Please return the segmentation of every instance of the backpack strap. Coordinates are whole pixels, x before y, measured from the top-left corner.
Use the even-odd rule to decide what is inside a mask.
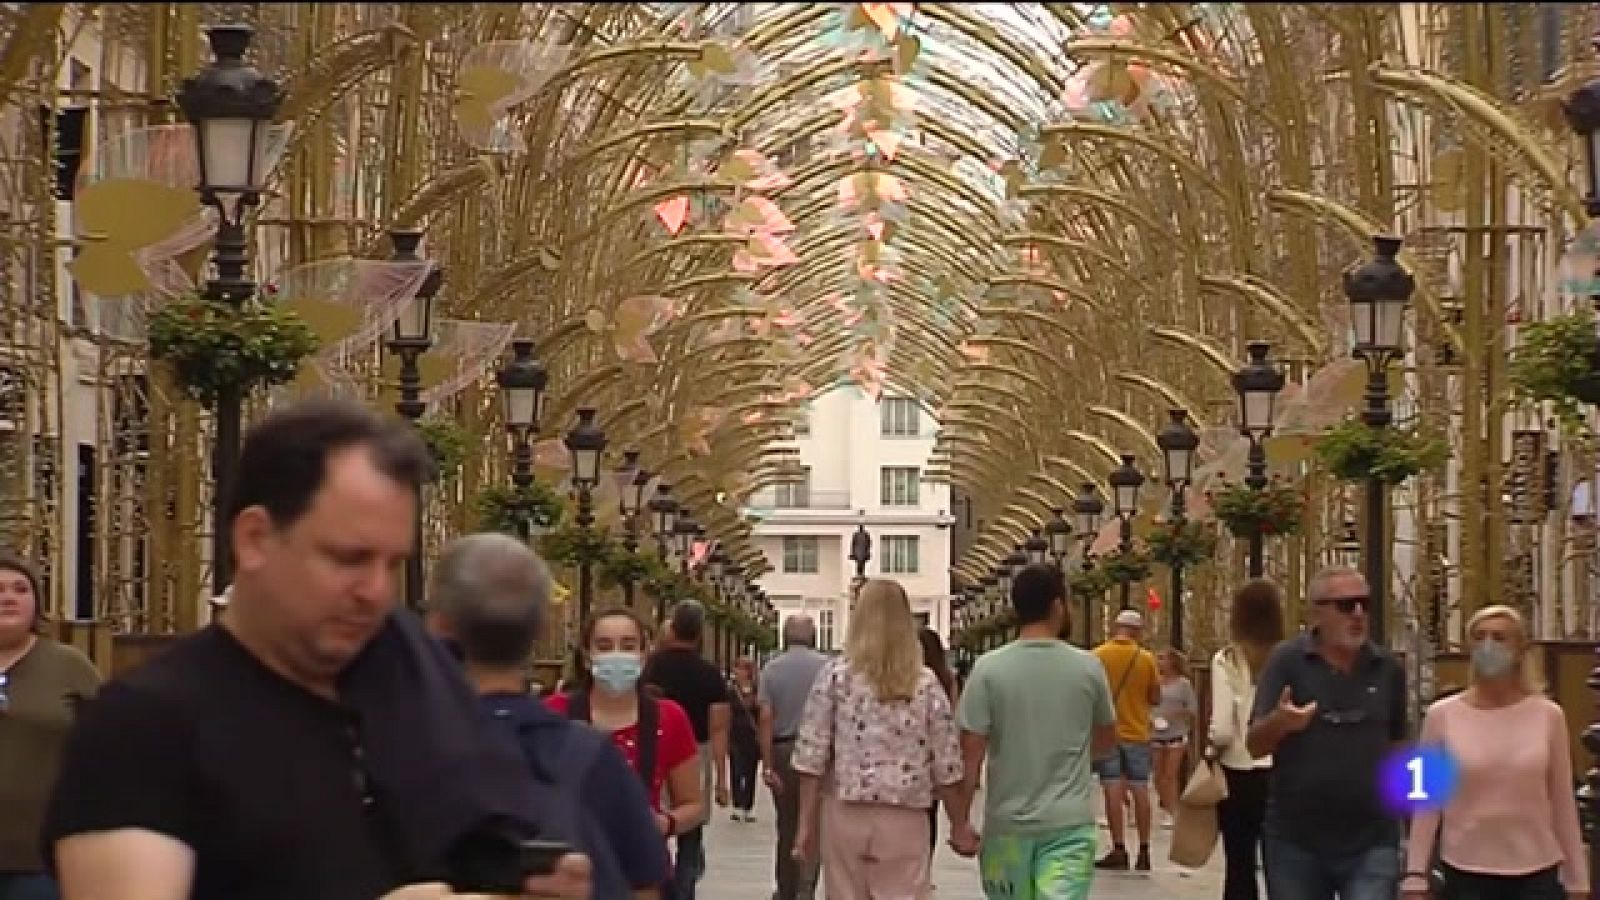
[[[657,765],[660,711],[659,702],[652,698],[640,696],[637,727],[638,771],[648,795],[652,787],[653,777]]]

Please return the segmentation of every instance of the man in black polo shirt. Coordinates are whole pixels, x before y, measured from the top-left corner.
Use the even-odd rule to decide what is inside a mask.
[[[1385,756],[1409,735],[1404,672],[1394,657],[1368,640],[1368,586],[1361,573],[1345,566],[1321,570],[1309,583],[1310,631],[1278,645],[1258,678],[1248,749],[1255,757],[1274,756],[1264,850],[1268,896],[1274,900],[1387,900],[1395,898],[1400,870],[1398,821],[1385,811],[1379,794],[1380,766]]]
[[[253,429],[243,445],[228,520],[237,575],[222,619],[113,682],[81,713],[65,752],[43,836],[67,900],[310,900],[417,900],[451,895],[439,881],[456,874],[454,849],[488,810],[478,792],[506,791],[522,816],[521,796],[534,797],[526,766],[512,747],[492,744],[492,726],[475,708],[451,720],[440,698],[473,696],[458,671],[406,612],[394,613],[397,575],[410,552],[418,489],[430,467],[425,448],[410,428],[356,405],[327,400],[277,410]],[[532,896],[589,897],[588,860],[569,853],[552,877],[529,880],[524,887]],[[436,825],[442,840],[433,845],[425,832]]]
[[[700,648],[704,632],[704,609],[690,600],[676,606],[665,626],[659,648],[652,656],[642,676],[644,682],[658,687],[666,697],[683,707],[689,718],[700,750],[703,789],[714,781],[716,805],[726,807],[730,799],[727,778],[728,745],[731,719],[727,683],[719,669],[702,657]],[[674,900],[694,900],[697,882],[705,872],[704,826],[683,832],[677,837],[673,892]]]

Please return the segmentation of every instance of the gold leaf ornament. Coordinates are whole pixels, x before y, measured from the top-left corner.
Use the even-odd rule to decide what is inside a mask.
[[[737,70],[737,65],[729,48],[718,42],[711,42],[702,46],[699,57],[703,72],[716,75],[733,75]]]
[[[911,71],[919,57],[922,48],[920,39],[910,33],[902,33],[895,45],[894,68],[896,74],[903,77]]]
[[[111,179],[90,184],[75,196],[77,234],[81,243],[77,257],[67,267],[82,289],[104,297],[120,297],[144,292],[152,286],[149,277],[134,257],[135,252],[169,238],[200,213],[199,195],[192,189],[172,187],[154,181],[139,179]]]
[[[487,66],[475,66],[462,70],[458,76],[455,103],[455,115],[459,124],[464,128],[479,131],[491,130],[499,116],[499,106],[505,99],[514,95],[523,86],[523,79],[518,75],[500,68]]]

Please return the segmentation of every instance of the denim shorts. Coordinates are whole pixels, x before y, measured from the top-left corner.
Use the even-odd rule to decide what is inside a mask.
[[[1151,745],[1146,742],[1120,742],[1108,757],[1094,761],[1094,770],[1102,782],[1125,781],[1132,784],[1147,784],[1150,779],[1152,764]]]

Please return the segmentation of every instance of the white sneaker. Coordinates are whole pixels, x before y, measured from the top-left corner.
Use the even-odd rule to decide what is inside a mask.
[[[1170,813],[1164,812],[1162,818],[1162,827],[1167,830],[1170,830],[1174,828],[1175,822],[1174,816]]]

